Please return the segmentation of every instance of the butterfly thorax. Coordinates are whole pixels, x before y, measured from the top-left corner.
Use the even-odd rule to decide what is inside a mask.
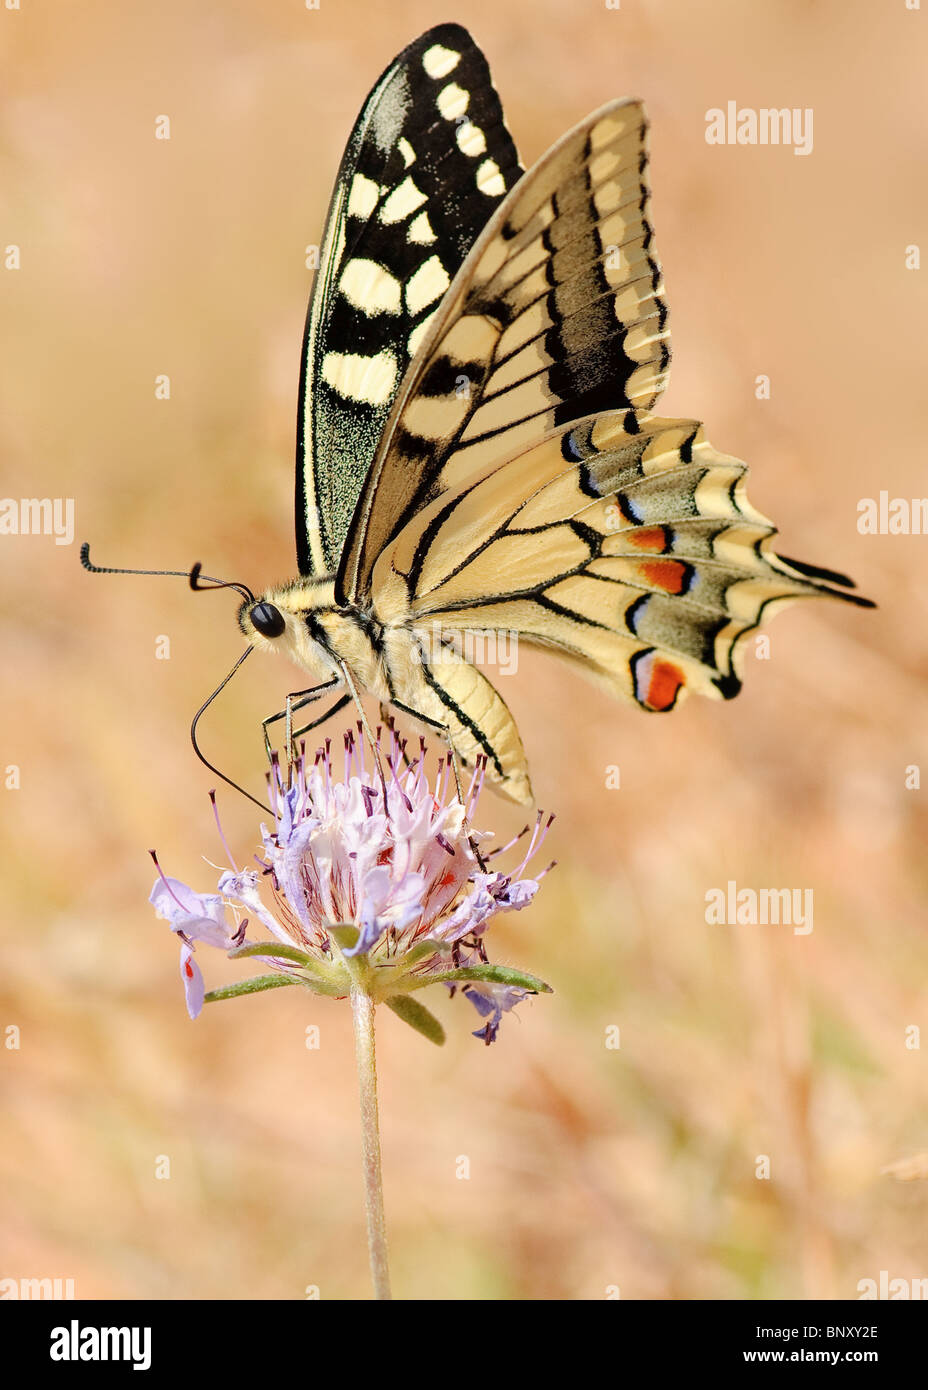
[[[253,646],[282,653],[311,674],[314,682],[347,686],[346,669],[356,687],[413,719],[420,727],[443,730],[452,740],[463,764],[471,767],[479,754],[489,759],[488,776],[516,801],[530,802],[531,792],[518,733],[504,702],[484,676],[466,658],[455,641],[446,642],[447,634],[437,634],[431,624],[417,623],[395,590],[387,612],[360,604],[337,604],[333,577],[301,579],[267,592],[262,598],[243,607],[239,623]],[[479,709],[479,722],[469,711]]]

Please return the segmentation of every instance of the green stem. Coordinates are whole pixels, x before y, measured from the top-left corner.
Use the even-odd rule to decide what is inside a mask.
[[[387,1300],[391,1298],[384,1213],[375,1052],[374,1018],[374,1002],[366,991],[354,984],[351,991],[351,997],[360,1098],[363,1168],[370,1265],[376,1300]]]

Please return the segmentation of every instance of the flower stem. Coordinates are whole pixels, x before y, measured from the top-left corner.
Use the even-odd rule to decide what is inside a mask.
[[[369,994],[355,985],[351,991],[351,997],[360,1098],[363,1168],[370,1265],[376,1300],[387,1300],[391,1298],[384,1213],[375,1052],[374,1004]]]

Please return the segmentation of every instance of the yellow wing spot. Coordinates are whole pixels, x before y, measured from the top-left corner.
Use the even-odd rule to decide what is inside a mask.
[[[469,105],[469,94],[455,83],[450,83],[439,92],[437,99],[437,103],[440,114],[448,121],[455,120],[460,116],[464,115]]]
[[[387,225],[399,222],[408,217],[426,202],[426,197],[417,187],[411,177],[407,177],[393,191],[385,201],[380,212],[380,221]]]
[[[354,258],[346,264],[339,281],[339,289],[352,305],[369,316],[381,313],[398,314],[402,306],[402,288],[400,282],[376,262],[361,258]]]
[[[421,438],[437,440],[451,436],[459,425],[469,409],[467,398],[453,396],[434,399],[419,397],[412,400],[404,410],[404,426],[413,434]]]
[[[413,219],[409,226],[407,235],[410,242],[422,245],[427,245],[432,243],[436,240],[436,236],[431,226],[426,212],[422,212]]]
[[[435,316],[436,310],[423,319],[409,335],[407,343],[407,347],[410,358],[414,358],[418,353],[422,343]]]
[[[481,163],[477,171],[477,184],[478,190],[488,196],[502,196],[506,191],[505,184],[497,163],[492,159],[487,159]]]
[[[607,179],[596,185],[593,194],[595,207],[600,218],[604,218],[622,205],[623,200],[627,200],[630,189],[630,183],[624,183],[619,179]]]
[[[329,352],[324,356],[322,364],[322,378],[333,390],[346,399],[373,405],[384,405],[389,402],[397,379],[398,365],[393,353],[386,350],[372,356]]]
[[[347,211],[349,216],[365,219],[369,218],[373,212],[379,198],[379,187],[375,182],[360,174],[355,174],[351,184]]]
[[[401,155],[407,168],[414,162],[416,157],[413,148],[410,143],[405,137],[401,137],[398,143],[398,147]]]
[[[421,266],[407,282],[405,291],[406,303],[409,313],[415,315],[442,296],[450,285],[450,280],[438,256],[432,256]]]
[[[595,155],[589,161],[590,180],[595,184],[607,178],[621,166],[621,158],[618,152],[613,149],[607,149]]]
[[[486,152],[486,139],[482,130],[467,119],[458,126],[456,132],[456,140],[459,148],[464,155],[472,159]]]
[[[428,76],[436,80],[445,77],[456,67],[460,60],[460,54],[439,44],[435,44],[424,53],[422,60],[423,66]]]
[[[628,105],[612,112],[592,127],[589,134],[590,148],[595,152],[612,143],[619,140],[632,131],[636,130],[645,121],[643,108],[639,102],[630,102]]]

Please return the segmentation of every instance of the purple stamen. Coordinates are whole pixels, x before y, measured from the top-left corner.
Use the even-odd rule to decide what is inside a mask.
[[[238,868],[224,835],[218,813],[215,790],[210,790],[209,795],[212,806],[218,832],[221,842],[234,872],[238,873]]]
[[[484,854],[484,859],[488,861],[511,850],[525,835],[529,833],[529,826],[525,825],[507,844],[498,847]]]
[[[158,873],[161,879],[168,891],[171,897],[184,912],[189,914],[190,910],[188,906],[179,899],[164,874],[157,857],[156,851],[152,849],[149,852],[155,864]]]

